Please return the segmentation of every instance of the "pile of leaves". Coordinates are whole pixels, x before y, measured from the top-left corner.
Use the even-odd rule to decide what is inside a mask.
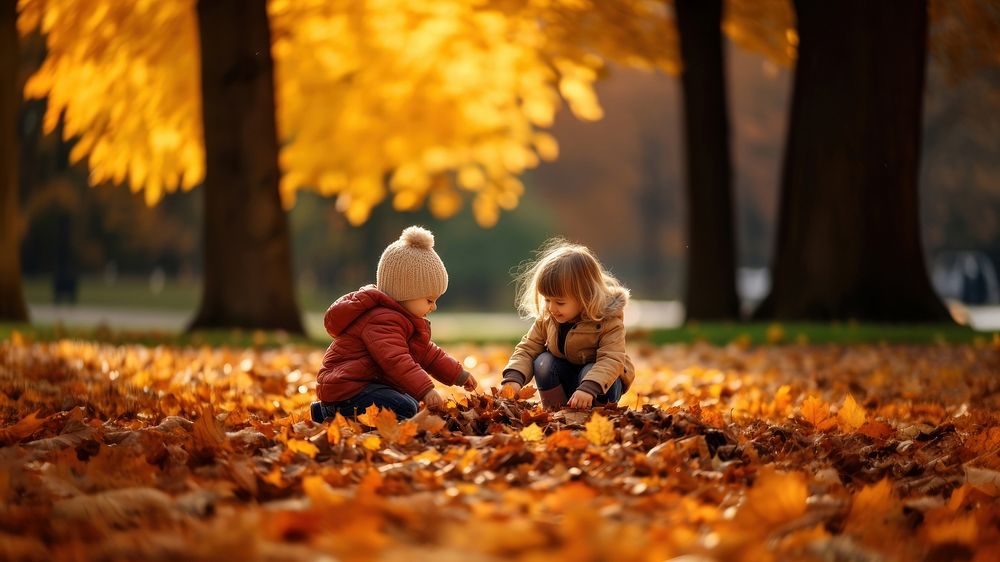
[[[632,345],[638,380],[618,405],[587,410],[544,410],[530,385],[515,397],[502,397],[494,386],[511,348],[458,345],[448,348],[484,384],[476,394],[451,389],[446,408],[399,422],[391,412],[371,408],[357,418],[315,424],[307,418],[322,350],[291,345],[275,349],[109,345],[78,341],[32,342],[17,334],[0,344],[0,559],[35,560],[369,560],[664,560],[684,556],[686,560],[1000,560],[1000,340],[964,345],[786,345],[782,346]]]

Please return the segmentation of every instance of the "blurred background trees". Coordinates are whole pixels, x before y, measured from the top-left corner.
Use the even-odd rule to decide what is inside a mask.
[[[477,11],[464,2],[384,3],[386,12],[368,13],[363,2],[271,2],[267,6],[272,45],[280,196],[289,212],[292,272],[308,309],[372,279],[377,254],[407,223],[422,222],[434,228],[454,281],[444,304],[471,309],[510,309],[510,270],[548,235],[559,234],[588,243],[641,298],[687,299],[692,318],[701,316],[689,290],[705,289],[703,301],[734,317],[731,289],[747,270],[764,276],[774,255],[781,165],[791,88],[799,38],[793,6],[784,0],[723,2],[721,48],[709,66],[706,48],[690,49],[682,65],[684,30],[675,24],[672,4],[657,2],[562,3],[504,0]],[[159,271],[170,282],[200,287],[209,263],[199,224],[233,225],[183,190],[203,183],[205,154],[194,1],[151,5],[145,17],[129,4],[116,3],[79,13],[50,14],[47,47],[22,65],[51,65],[33,78],[28,93],[45,97],[23,103],[20,119],[24,270],[30,280],[54,273],[60,209],[73,209],[69,241],[77,275],[108,280]],[[974,249],[1000,259],[1000,193],[995,192],[998,143],[995,6],[987,2],[934,3],[930,7],[928,75],[920,168],[921,231],[928,261],[947,249]],[[21,0],[22,48],[39,40],[25,29],[45,28],[42,13],[73,0]],[[696,202],[713,173],[719,194],[730,193],[733,209]],[[715,87],[695,86],[681,98],[682,84],[695,76],[671,77],[687,64]],[[699,233],[729,241],[729,250],[697,251]],[[92,32],[66,36],[62,61],[51,30],[60,26]],[[743,315],[764,295],[742,284],[740,293]],[[722,121],[710,144],[698,140],[712,118]],[[107,54],[104,65],[83,64],[71,56]],[[141,189],[152,208],[115,184]],[[721,273],[698,273],[698,257]],[[693,100],[709,106],[693,121]],[[913,273],[890,273],[904,283]]]
[[[0,320],[25,321],[28,317],[21,286],[19,188],[18,182],[20,153],[18,131],[16,126],[21,97],[20,89],[18,36],[16,29],[16,0],[3,0],[0,4]]]

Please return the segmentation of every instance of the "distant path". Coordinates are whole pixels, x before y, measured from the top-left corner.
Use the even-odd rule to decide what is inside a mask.
[[[29,309],[33,323],[50,325],[59,323],[68,327],[96,327],[104,325],[112,329],[182,331],[193,315],[193,311],[176,311],[172,310],[31,304]],[[511,339],[520,337],[531,324],[512,313],[434,312],[430,317],[435,338],[444,340]],[[629,328],[668,328],[680,326],[683,320],[683,306],[677,301],[632,301],[626,310],[626,321]],[[970,322],[975,329],[986,331],[1000,330],[1000,306],[969,308]],[[304,318],[308,335],[321,339],[325,337],[321,312],[306,312]]]
[[[171,332],[182,331],[195,312],[163,309],[153,309],[29,304],[29,311],[33,322],[46,325],[61,324],[67,327],[91,327],[106,326],[111,329],[126,330],[161,330]],[[520,337],[530,326],[530,322],[519,319],[515,313],[492,312],[484,313],[462,312],[435,312],[430,317],[435,338],[448,340],[471,339],[511,339]],[[630,304],[625,314],[630,327],[656,328],[675,327],[681,324],[683,317],[683,309],[679,302],[636,301]],[[321,312],[305,312],[304,319],[307,333],[312,337],[325,338]]]

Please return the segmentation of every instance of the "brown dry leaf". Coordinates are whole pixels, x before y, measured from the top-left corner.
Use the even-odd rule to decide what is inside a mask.
[[[226,448],[227,444],[226,435],[224,430],[216,419],[212,405],[208,402],[202,410],[200,417],[193,423],[192,430],[196,450],[201,451],[207,451],[213,453],[221,449]]]
[[[859,428],[859,432],[875,439],[885,440],[895,436],[896,430],[890,425],[881,421],[874,421],[870,422],[866,422]]]
[[[53,506],[53,516],[76,521],[87,521],[93,523],[104,523],[114,527],[135,527],[158,522],[165,522],[176,517],[172,498],[159,490],[152,488],[123,488],[57,501]]]
[[[969,485],[986,494],[993,497],[1000,496],[1000,471],[969,466],[965,466],[965,480]]]
[[[536,387],[532,385],[527,386],[523,387],[518,391],[517,396],[517,400],[525,400],[535,395],[537,391]]]
[[[0,428],[0,445],[5,445],[18,442],[30,436],[40,429],[49,418],[47,417],[38,418],[38,411],[36,411],[22,418],[12,426],[4,428]]]

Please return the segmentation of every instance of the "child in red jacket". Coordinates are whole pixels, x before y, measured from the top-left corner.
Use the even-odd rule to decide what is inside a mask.
[[[371,405],[393,410],[400,419],[412,417],[418,410],[420,400],[428,407],[440,406],[444,400],[434,388],[431,376],[447,385],[463,386],[469,392],[479,385],[474,377],[430,340],[431,330],[426,315],[437,309],[436,300],[447,290],[448,276],[443,263],[433,248],[434,238],[430,231],[415,225],[405,229],[399,239],[388,246],[379,260],[375,285],[369,285],[341,297],[329,307],[324,318],[325,329],[334,339],[325,354],[317,380],[318,401],[311,404],[311,416],[317,423],[338,413],[353,417]]]

